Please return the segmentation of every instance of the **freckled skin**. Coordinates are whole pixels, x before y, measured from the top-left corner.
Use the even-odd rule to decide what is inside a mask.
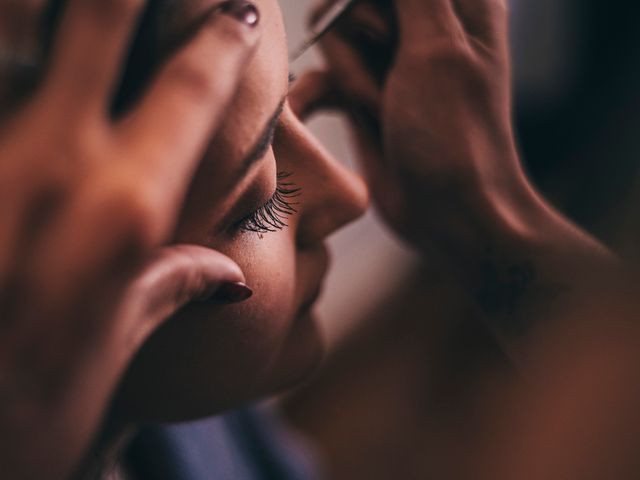
[[[130,419],[180,420],[210,415],[294,383],[312,371],[322,356],[322,343],[312,315],[299,316],[298,311],[319,289],[328,264],[323,241],[333,231],[362,214],[367,205],[366,190],[362,181],[339,165],[322,150],[286,105],[271,149],[238,183],[229,183],[229,175],[249,151],[288,90],[288,55],[281,13],[276,0],[257,0],[263,31],[261,43],[221,130],[212,141],[192,185],[175,237],[177,242],[206,245],[227,254],[241,266],[254,295],[249,301],[237,306],[196,305],[189,307],[155,334],[140,352],[122,385],[115,404],[118,413]],[[219,232],[222,219],[233,211],[239,211],[236,221],[251,213],[270,198],[276,186],[276,174],[283,171],[292,173],[290,180],[302,189],[296,214],[286,219],[288,227],[278,232],[262,234],[233,231]],[[187,19],[212,2],[185,3]]]

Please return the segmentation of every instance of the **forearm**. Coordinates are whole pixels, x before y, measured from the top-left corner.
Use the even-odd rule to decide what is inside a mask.
[[[475,208],[482,210],[482,214],[465,235],[448,243],[450,264],[456,277],[477,306],[488,325],[494,332],[517,363],[526,359],[531,339],[540,328],[556,325],[578,308],[594,290],[604,289],[622,274],[622,266],[616,255],[556,211],[538,195],[523,177],[522,183],[503,195],[491,195],[483,201],[476,202]]]

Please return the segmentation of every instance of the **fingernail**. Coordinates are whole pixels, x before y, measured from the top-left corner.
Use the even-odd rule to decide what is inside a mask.
[[[248,299],[253,295],[253,291],[245,284],[240,282],[228,283],[222,285],[207,301],[212,303],[221,304],[230,304],[243,302]]]
[[[259,23],[260,15],[258,8],[251,2],[244,0],[230,0],[220,5],[220,12],[229,15],[233,17],[237,20],[251,27],[255,27]]]

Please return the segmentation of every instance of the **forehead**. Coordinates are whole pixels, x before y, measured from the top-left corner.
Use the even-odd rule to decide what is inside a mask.
[[[257,50],[248,67],[228,115],[224,121],[218,140],[224,145],[217,145],[233,157],[246,155],[253,146],[254,142],[276,110],[288,88],[288,77],[289,71],[287,47],[284,26],[280,9],[277,0],[254,0],[261,13],[261,26],[263,33]]]
[[[288,56],[285,31],[281,11],[277,0],[251,0],[258,8],[261,14],[260,26],[262,34],[257,50],[248,67],[240,86],[236,107],[248,105],[254,108],[260,106],[264,99],[274,93],[282,95],[282,89],[286,87],[288,74]],[[155,36],[156,48],[162,52],[172,51],[172,46],[179,42],[199,18],[212,8],[222,3],[222,0],[157,0],[156,9],[157,27]],[[217,54],[212,50],[211,55]]]
[[[288,58],[284,25],[280,8],[277,0],[251,0],[258,8],[261,15],[260,26],[262,34],[258,48],[248,70],[248,77],[262,76],[268,73],[268,66],[272,71],[280,73],[288,71]],[[163,51],[171,50],[172,45],[179,41],[194,23],[211,9],[221,4],[224,0],[157,0],[158,10],[156,14],[158,28],[156,32],[156,47]]]
[[[288,88],[288,76],[289,70],[285,31],[281,11],[277,0],[253,0],[261,13],[260,26],[262,33],[258,47],[248,66],[244,76],[241,80],[237,93],[219,131],[212,141],[212,149],[215,153],[217,168],[216,177],[224,177],[225,162],[238,163],[250,152],[257,138],[279,105]],[[166,9],[162,14],[163,34],[164,38],[159,39],[161,44],[165,41],[170,41],[171,37],[188,25],[209,9],[220,3],[220,0],[167,0]]]

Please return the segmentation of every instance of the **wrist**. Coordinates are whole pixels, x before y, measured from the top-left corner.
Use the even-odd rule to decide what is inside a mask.
[[[451,206],[435,212],[441,221],[429,223],[423,232],[430,232],[429,239],[444,259],[444,267],[453,272],[480,309],[490,326],[503,337],[514,339],[528,332],[534,325],[561,317],[595,287],[607,279],[617,276],[619,270],[618,259],[596,240],[560,214],[537,193],[523,173],[502,182],[478,182],[463,195],[443,203]]]
[[[538,194],[528,183],[516,193],[510,193],[508,197],[495,195],[487,203],[490,214],[480,244],[482,248],[474,262],[468,264],[466,272],[462,278],[489,326],[502,342],[512,358],[522,361],[527,355],[528,345],[538,329],[563,322],[591,296],[619,278],[622,269],[617,257],[594,238],[559,213]]]

